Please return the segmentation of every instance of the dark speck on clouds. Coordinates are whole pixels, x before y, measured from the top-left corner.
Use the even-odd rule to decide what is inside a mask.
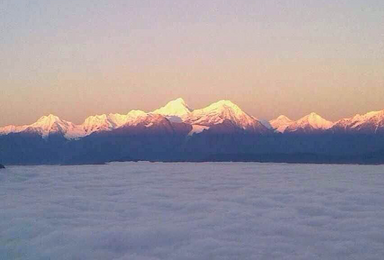
[[[136,259],[145,260],[168,259],[314,259],[384,259],[384,168],[380,166],[295,165],[243,163],[188,163],[174,164],[152,163],[115,163],[110,165],[92,166],[63,166],[9,167],[0,173],[0,259]]]

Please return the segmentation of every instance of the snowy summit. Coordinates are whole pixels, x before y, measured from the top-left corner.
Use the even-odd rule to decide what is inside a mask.
[[[157,114],[159,114],[165,116],[170,116],[183,117],[191,113],[192,109],[189,108],[189,107],[182,98],[179,98],[169,102],[164,106],[152,112],[152,113]]]
[[[272,127],[278,132],[283,133],[286,129],[287,127],[293,123],[293,121],[287,117],[283,115],[280,116],[275,119],[269,122]]]
[[[379,111],[374,111],[361,115],[358,114],[351,118],[345,118],[336,122],[332,128],[334,132],[344,132],[353,133],[358,132],[368,134],[372,134],[380,132],[383,133],[384,131],[384,110]]]
[[[185,118],[185,122],[186,122],[192,125],[209,126],[220,124],[226,121],[232,122],[236,126],[245,130],[250,130],[264,132],[268,130],[263,124],[255,118],[249,115],[240,109],[237,105],[232,102],[228,100],[221,100],[205,108],[192,111],[192,113]]]
[[[317,132],[322,130],[326,130],[332,127],[333,123],[323,118],[319,115],[315,113],[310,113],[310,114],[294,122],[288,126],[286,128],[284,132],[295,133],[306,133]]]

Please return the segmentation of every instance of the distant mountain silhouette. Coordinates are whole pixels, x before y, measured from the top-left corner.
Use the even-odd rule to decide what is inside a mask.
[[[222,100],[202,109],[193,110],[180,98],[159,109],[149,113],[137,110],[132,111],[125,115],[113,114],[88,117],[82,125],[76,125],[52,115],[40,118],[35,124],[23,126],[11,126],[0,128],[0,157],[3,164],[101,164],[112,161],[162,161],[166,162],[177,161],[241,161],[264,162],[309,163],[345,163],[384,164],[384,112],[380,111],[359,115],[333,123],[324,119],[314,112],[296,121],[281,116],[267,124],[246,113],[230,101]]]

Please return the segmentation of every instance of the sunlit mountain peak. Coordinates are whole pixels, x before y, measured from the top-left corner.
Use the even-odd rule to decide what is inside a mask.
[[[178,98],[169,102],[164,106],[152,112],[152,113],[167,116],[171,116],[182,117],[188,115],[192,111],[182,98]]]
[[[280,115],[280,116],[275,119],[274,119],[269,122],[272,127],[278,132],[283,133],[288,126],[294,122],[295,121],[293,121],[287,117],[283,115]]]

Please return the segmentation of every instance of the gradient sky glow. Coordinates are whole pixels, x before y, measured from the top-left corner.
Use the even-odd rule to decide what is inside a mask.
[[[125,114],[132,109],[153,110],[178,97],[183,97],[192,108],[199,108],[221,99],[230,99],[248,113],[260,118],[271,119],[281,114],[296,119],[314,111],[331,120],[371,111],[384,109],[384,0],[296,0],[288,1],[266,0],[262,1],[216,0],[206,1],[172,0],[144,0],[126,1],[84,0],[52,1],[2,0],[0,4],[0,126],[11,124],[30,124],[43,115],[53,113],[66,120],[80,123],[89,115],[116,112]]]

